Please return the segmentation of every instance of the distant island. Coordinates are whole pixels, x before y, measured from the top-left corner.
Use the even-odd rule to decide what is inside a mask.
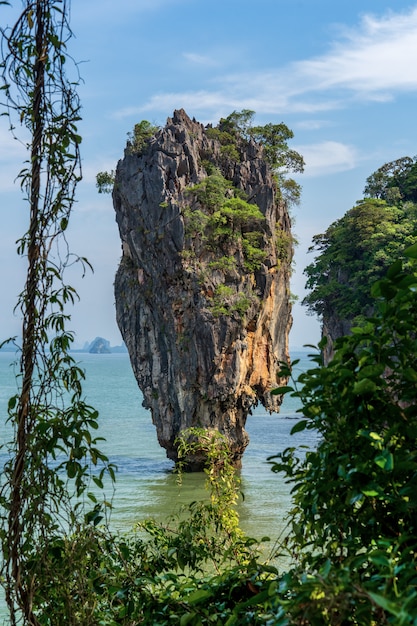
[[[85,343],[83,348],[78,350],[73,351],[80,352],[87,352],[93,354],[102,354],[123,353],[127,353],[127,349],[124,343],[118,346],[111,346],[109,341],[103,337],[97,336],[91,343],[87,342]]]
[[[71,352],[81,353],[102,354],[127,353],[127,349],[124,343],[117,346],[111,346],[109,341],[102,337],[97,336],[92,342],[85,342],[84,346],[81,348],[72,349]],[[0,347],[0,351],[5,352],[16,352],[19,343],[15,341],[4,344]]]

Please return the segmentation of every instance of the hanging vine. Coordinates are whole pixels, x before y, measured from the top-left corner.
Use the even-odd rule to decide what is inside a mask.
[[[1,30],[2,107],[9,120],[10,132],[27,147],[28,159],[17,177],[29,209],[29,228],[18,242],[17,253],[27,259],[26,282],[16,305],[22,316],[22,333],[17,394],[8,401],[8,421],[13,428],[13,436],[8,445],[8,459],[3,469],[1,493],[1,540],[3,552],[3,581],[12,626],[18,623],[38,626],[37,607],[48,599],[39,595],[40,581],[54,575],[42,569],[42,559],[63,535],[74,532],[83,524],[83,496],[88,495],[94,509],[87,514],[87,521],[98,522],[100,506],[88,488],[91,482],[102,488],[104,474],[107,469],[114,480],[114,471],[107,459],[97,448],[97,439],[90,433],[97,428],[98,413],[83,400],[82,383],[85,374],[69,353],[74,337],[66,328],[70,315],[65,311],[77,298],[76,290],[64,280],[65,269],[76,261],[80,262],[84,272],[89,265],[87,259],[70,254],[65,234],[73,205],[76,186],[81,177],[80,142],[77,126],[80,119],[80,105],[76,89],[79,82],[78,69],[66,50],[72,34],[68,23],[69,3],[65,0],[23,2],[23,10],[12,27]]]

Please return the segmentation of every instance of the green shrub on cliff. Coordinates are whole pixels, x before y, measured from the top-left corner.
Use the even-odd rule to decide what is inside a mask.
[[[213,258],[207,263],[210,270],[223,272],[226,280],[228,276],[235,275],[239,267],[246,273],[252,273],[259,270],[267,255],[262,229],[265,223],[265,218],[257,205],[249,203],[242,197],[242,191],[234,187],[231,182],[222,176],[217,169],[213,169],[211,174],[200,182],[187,190],[187,195],[195,202],[190,206],[186,206],[182,211],[185,228],[186,249],[182,255],[186,262],[192,262],[199,267],[197,255],[208,254]],[[223,284],[217,287],[209,305],[214,316],[230,315],[236,312],[241,316],[246,312],[253,298],[243,293],[236,293],[236,288]]]
[[[263,146],[263,157],[273,171],[278,193],[289,205],[298,204],[300,200],[301,188],[297,182],[288,176],[290,172],[304,172],[304,158],[297,152],[289,148],[288,141],[294,137],[293,133],[284,123],[253,126],[254,111],[245,108],[241,112],[235,111],[225,118],[221,118],[217,126],[207,128],[206,133],[209,137],[218,140],[221,145],[221,154],[227,159],[239,162],[241,152],[246,149],[251,140]]]
[[[132,132],[128,134],[128,140],[127,147],[129,151],[136,153],[142,153],[146,147],[149,141],[152,137],[158,130],[158,126],[152,125],[148,120],[143,120],[140,122],[135,124]]]

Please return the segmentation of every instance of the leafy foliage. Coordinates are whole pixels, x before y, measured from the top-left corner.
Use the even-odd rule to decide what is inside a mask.
[[[113,169],[109,172],[106,171],[100,172],[96,175],[96,186],[98,190],[98,193],[111,193],[113,189],[115,181],[115,173]]]
[[[258,206],[249,203],[241,197],[241,191],[236,188],[218,172],[210,175],[200,183],[188,189],[188,195],[195,197],[199,205],[188,207],[184,210],[186,233],[192,240],[197,235],[206,246],[214,250],[228,252],[231,246],[242,251],[246,261],[255,262],[255,257],[259,252],[262,260],[255,264],[258,269],[266,254],[258,245],[257,252],[252,255],[242,247],[244,239],[250,237],[253,233],[259,240],[261,232],[253,229],[261,227],[265,219]]]
[[[81,178],[79,146],[82,140],[77,131],[80,106],[75,88],[79,77],[68,77],[66,44],[71,35],[67,21],[67,2],[26,2],[14,27],[2,30],[2,89],[6,98],[5,113],[8,117],[11,131],[15,133],[15,118],[26,128],[29,139],[27,144],[28,158],[18,176],[29,210],[28,230],[17,243],[17,253],[27,259],[26,281],[16,308],[22,315],[22,340],[17,391],[8,403],[8,420],[14,436],[5,446],[7,454],[2,473],[0,496],[0,539],[3,553],[2,578],[12,626],[18,622],[33,626],[39,624],[36,614],[40,589],[48,579],[53,581],[53,568],[49,569],[47,556],[60,538],[85,524],[81,498],[86,497],[92,508],[87,514],[92,523],[99,521],[101,505],[89,490],[90,482],[100,486],[106,469],[114,479],[114,470],[97,447],[99,439],[91,434],[97,427],[98,413],[84,401],[82,390],[84,374],[69,352],[74,336],[65,327],[70,317],[65,311],[77,299],[77,292],[64,281],[64,271],[71,263],[80,262],[84,271],[89,265],[87,259],[70,254],[65,236],[73,204],[76,184]]]
[[[142,153],[148,144],[149,141],[152,137],[157,132],[159,127],[152,125],[148,120],[143,120],[134,126],[133,132],[128,134],[128,140],[127,149],[134,153]]]
[[[299,204],[301,188],[292,178],[288,178],[288,172],[302,172],[304,168],[304,159],[298,152],[290,149],[287,142],[293,138],[293,133],[284,123],[276,124],[269,123],[263,126],[252,126],[255,112],[244,108],[241,112],[235,111],[225,118],[221,118],[217,126],[206,128],[206,134],[211,138],[218,140],[222,144],[221,151],[226,159],[240,162],[240,154],[252,139],[263,146],[265,159],[273,170],[279,191],[288,204]]]
[[[274,471],[284,472],[293,486],[294,508],[291,514],[292,531],[288,544],[301,564],[284,577],[289,597],[287,608],[294,624],[414,624],[417,611],[416,573],[417,553],[416,501],[413,495],[417,487],[417,435],[415,383],[417,379],[416,343],[417,311],[417,243],[405,249],[407,263],[398,259],[390,268],[386,276],[374,285],[375,315],[359,328],[354,328],[351,336],[339,339],[333,361],[326,367],[320,366],[320,356],[314,358],[319,366],[299,376],[299,387],[280,390],[302,399],[304,419],[297,423],[293,430],[314,429],[320,436],[317,450],[307,452],[304,460],[299,459],[294,449],[288,449],[272,460]]]
[[[239,480],[231,463],[227,440],[216,431],[193,428],[182,432],[178,447],[181,457],[188,460],[203,453],[207,461],[206,472],[209,495],[207,500],[192,503],[163,524],[148,520],[139,524],[135,533],[119,537],[93,526],[83,529],[64,540],[58,537],[48,544],[42,563],[34,556],[34,564],[54,572],[54,576],[42,578],[44,586],[36,590],[37,624],[52,626],[59,624],[107,625],[160,624],[192,624],[259,624],[265,622],[256,615],[267,600],[270,581],[278,572],[273,566],[257,563],[258,543],[244,535],[239,526],[235,506],[239,497]],[[184,468],[179,462],[179,483]]]
[[[417,157],[412,158],[408,157],[403,157],[392,162],[387,163],[382,166],[367,178],[364,193],[368,197],[383,199],[389,204],[395,204],[408,201],[417,202]]]
[[[373,282],[383,276],[387,268],[397,257],[402,248],[413,241],[413,234],[417,224],[415,205],[407,203],[400,208],[389,205],[383,200],[367,198],[359,202],[340,219],[333,223],[324,234],[316,235],[313,239],[313,245],[310,250],[319,252],[314,262],[303,271],[307,276],[307,286],[311,291],[304,300],[310,311],[324,318],[331,316],[349,320],[368,314],[373,303],[370,294],[370,288]]]
[[[226,283],[229,278],[235,278],[237,269],[242,268],[247,274],[259,270],[267,255],[263,232],[265,219],[258,206],[247,202],[242,196],[242,191],[234,187],[231,182],[224,178],[216,168],[205,179],[187,190],[187,195],[194,199],[194,203],[184,208],[182,212],[185,226],[186,248],[183,259],[187,262],[196,264],[199,256],[209,253],[213,258],[208,264],[210,269],[223,273]],[[223,284],[217,285],[210,304],[211,310],[214,316],[237,314],[242,317],[251,305],[253,298],[244,293],[236,292],[235,286]]]
[[[128,152],[140,155],[145,151],[150,139],[155,135],[159,128],[158,126],[152,125],[148,120],[143,120],[135,125],[133,131],[128,133],[127,150]],[[111,170],[110,172],[105,171],[99,172],[96,176],[96,186],[98,190],[98,193],[111,193],[113,189],[115,181],[115,171]]]

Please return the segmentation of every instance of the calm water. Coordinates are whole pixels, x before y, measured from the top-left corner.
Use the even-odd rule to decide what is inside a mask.
[[[136,522],[148,517],[164,518],[181,504],[205,498],[206,493],[204,487],[204,474],[186,474],[181,489],[177,486],[176,477],[172,472],[173,463],[166,458],[165,452],[158,444],[150,413],[141,406],[142,397],[133,375],[127,354],[95,355],[82,353],[75,355],[87,372],[84,388],[87,401],[100,411],[100,429],[98,433],[106,439],[100,446],[118,467],[116,487],[114,494],[110,491],[106,495],[113,498],[113,508],[111,524],[116,530],[130,530]],[[295,400],[287,396],[279,414],[268,415],[262,407],[257,407],[247,421],[247,430],[250,436],[250,443],[244,455],[241,476],[244,499],[239,505],[242,528],[251,536],[260,538],[266,535],[275,541],[285,527],[285,516],[290,504],[289,488],[281,476],[272,473],[266,459],[289,446],[316,445],[314,433],[307,431],[291,436],[290,431],[298,417],[296,413],[298,405]],[[0,352],[0,404],[3,424],[7,411],[8,398],[15,393],[15,372],[9,365],[14,355]],[[305,369],[309,363],[305,353],[292,353],[292,359],[301,358],[298,369]]]

